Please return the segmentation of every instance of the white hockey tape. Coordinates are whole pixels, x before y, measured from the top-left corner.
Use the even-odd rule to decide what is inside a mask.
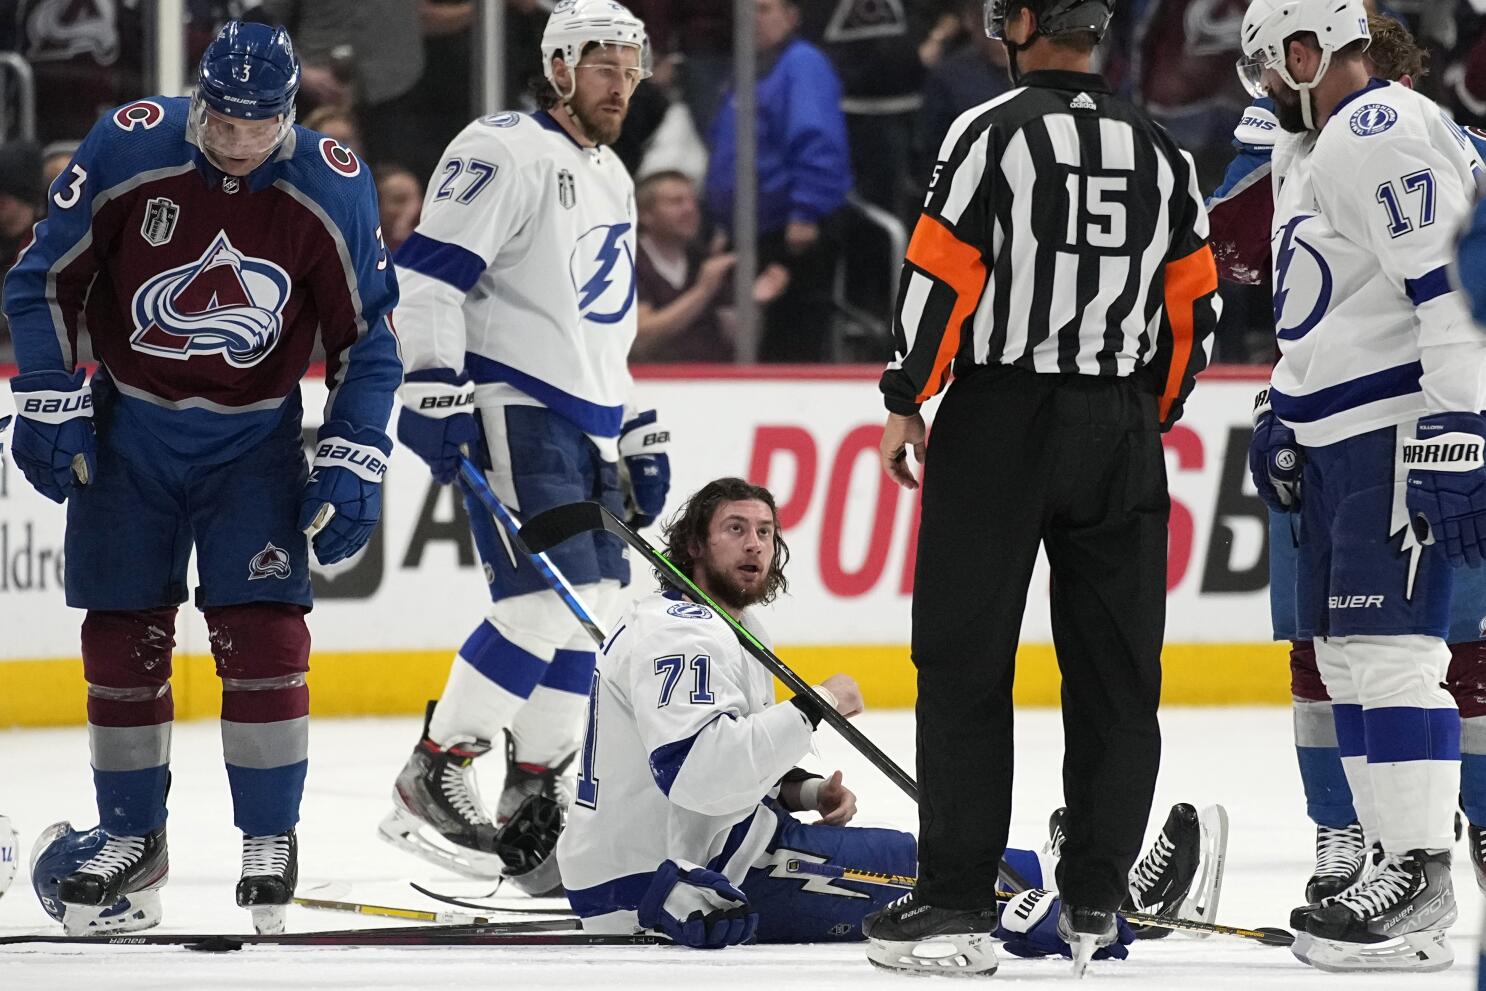
[[[19,835],[8,818],[0,814],[0,898],[13,882],[18,872],[19,854]]]

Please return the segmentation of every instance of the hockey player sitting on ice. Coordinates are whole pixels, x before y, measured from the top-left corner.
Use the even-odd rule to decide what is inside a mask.
[[[1291,642],[1290,665],[1295,746],[1308,814],[1315,824],[1315,866],[1305,885],[1306,901],[1313,903],[1346,889],[1358,878],[1366,860],[1363,836],[1344,771],[1330,698],[1318,672],[1313,643],[1296,637],[1295,586],[1297,555],[1289,503],[1298,495],[1278,476],[1271,482],[1267,456],[1283,457],[1284,448],[1266,450],[1264,434],[1257,432],[1250,462],[1258,492],[1269,506],[1269,581],[1274,640]],[[1461,806],[1469,822],[1469,849],[1477,884],[1486,892],[1486,700],[1486,642],[1481,625],[1486,615],[1486,568],[1452,567],[1452,590],[1447,639],[1451,656],[1444,683],[1458,704],[1461,720]],[[1248,108],[1235,132],[1236,157],[1209,205],[1213,247],[1225,280],[1268,280],[1274,193],[1270,179],[1270,160],[1278,124],[1267,96]],[[1413,88],[1428,71],[1428,54],[1399,21],[1375,13],[1368,18],[1371,40],[1366,55],[1371,75]],[[1461,134],[1473,143],[1478,156],[1486,155],[1486,135],[1461,127]]]
[[[1274,295],[1280,358],[1256,420],[1255,460],[1266,468],[1257,482],[1271,487],[1272,504],[1298,514],[1297,639],[1311,639],[1332,710],[1345,773],[1367,846],[1377,845],[1355,885],[1294,914],[1296,957],[1325,970],[1440,969],[1454,960],[1445,932],[1457,916],[1450,874],[1451,820],[1459,785],[1460,721],[1453,698],[1444,688],[1453,565],[1480,566],[1486,553],[1486,438],[1482,390],[1486,343],[1446,276],[1453,238],[1468,212],[1479,162],[1465,138],[1433,102],[1405,87],[1369,78],[1367,19],[1362,0],[1255,0],[1244,15],[1240,72],[1255,96],[1270,95],[1282,133],[1275,146]],[[1272,499],[1282,486],[1299,498]]]
[[[292,123],[300,70],[286,31],[232,21],[206,49],[194,96],[141,99],[102,116],[51,189],[50,211],[5,282],[5,301],[21,374],[11,380],[19,412],[11,457],[36,489],[66,507],[66,595],[68,606],[86,609],[81,644],[99,828],[82,834],[61,822],[38,839],[35,884],[46,908],[71,933],[141,929],[160,921],[158,889],[168,874],[166,828],[172,709],[170,678],[177,606],[187,597],[187,566],[194,543],[199,582],[194,601],[204,614],[222,688],[221,735],[236,824],[244,834],[237,897],[260,931],[279,931],[296,883],[296,827],[308,761],[309,553],[329,565],[363,548],[378,520],[389,439],[383,432],[402,371],[386,315],[396,303],[396,284],[380,240],[373,176],[347,148]],[[324,347],[329,395],[311,472],[304,459],[300,384],[318,340]],[[89,387],[76,360],[77,334],[85,325],[99,363]]]
[[[636,333],[634,197],[632,180],[612,150],[636,87],[650,72],[649,46],[642,22],[612,0],[560,0],[546,24],[540,48],[547,82],[537,114],[499,113],[472,122],[449,144],[441,171],[430,182],[420,225],[394,256],[403,298],[396,315],[407,371],[397,435],[445,484],[454,480],[462,451],[481,463],[492,491],[521,519],[573,500],[598,499],[639,528],[661,512],[669,482],[668,433],[651,412],[629,410],[632,384],[625,360]],[[514,553],[483,505],[465,499],[493,605],[455,656],[443,694],[430,711],[423,735],[394,783],[394,809],[378,828],[384,840],[475,878],[506,875],[528,893],[544,894],[558,885],[552,857],[595,658],[594,645],[525,557]],[[601,620],[611,619],[629,575],[622,543],[606,533],[571,540],[551,552],[552,560]],[[473,762],[495,742],[507,762],[505,786],[492,817],[475,789]]]
[[[914,835],[892,829],[848,827],[857,803],[838,771],[827,780],[794,766],[811,750],[816,720],[799,701],[773,705],[773,676],[743,650],[730,626],[708,607],[672,590],[656,590],[640,598],[616,625],[594,673],[574,804],[557,849],[563,887],[586,932],[656,930],[687,946],[715,947],[743,942],[860,941],[862,917],[897,897],[898,888],[789,872],[790,860],[910,876],[917,867]],[[678,512],[665,529],[669,558],[729,614],[767,644],[754,609],[785,590],[786,547],[769,490],[733,477],[704,485]],[[1155,845],[1130,874],[1130,905],[1155,914],[1189,915],[1193,906],[1216,904],[1224,833],[1204,831],[1192,806],[1176,805]],[[1014,898],[996,935],[1019,956],[1069,952],[1056,935],[1057,899],[1041,889]],[[1063,818],[1055,813],[1048,851],[1010,850],[1006,859],[1031,886],[1051,882]],[[861,694],[851,677],[837,673],[816,689],[846,717],[863,711]],[[995,968],[995,952],[978,940],[966,969],[984,973]],[[806,824],[791,815],[818,812],[821,822]],[[1127,951],[1118,944],[1105,955],[1123,957]],[[993,912],[982,939],[996,928]]]

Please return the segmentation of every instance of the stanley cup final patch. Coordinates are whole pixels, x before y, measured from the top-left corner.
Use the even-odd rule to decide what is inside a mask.
[[[163,246],[171,240],[179,217],[180,207],[171,200],[162,196],[147,200],[145,215],[140,232],[146,242],[155,247]]]

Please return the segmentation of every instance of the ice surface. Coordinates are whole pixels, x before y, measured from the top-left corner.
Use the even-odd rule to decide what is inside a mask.
[[[926,987],[925,979],[879,973],[866,963],[860,945],[736,948],[712,953],[663,947],[278,949],[254,946],[233,954],[206,956],[176,948],[0,947],[0,989],[249,988],[258,991],[299,988],[485,989],[647,987],[690,989]],[[1233,821],[1219,921],[1245,926],[1284,926],[1309,870],[1313,833],[1304,815],[1287,709],[1174,709],[1164,712],[1165,755],[1151,830],[1172,802],[1224,803]],[[346,881],[357,900],[432,909],[438,907],[407,887],[409,879],[447,890],[476,892],[480,885],[445,873],[377,841],[374,828],[387,808],[391,782],[417,737],[419,723],[411,718],[314,721],[311,731],[311,765],[300,830],[302,883]],[[1458,963],[1440,975],[1332,975],[1311,971],[1283,950],[1222,937],[1137,942],[1128,961],[1093,963],[1085,986],[1117,985],[1131,989],[1464,988],[1472,985],[1481,905],[1463,843],[1456,851],[1455,886],[1462,913],[1453,940]],[[199,722],[175,726],[170,828],[172,875],[163,893],[164,931],[246,932],[248,916],[232,902],[240,857],[215,723]],[[95,825],[86,733],[80,728],[0,731],[0,812],[10,816],[22,836],[22,854],[45,825],[66,817],[81,829]],[[1019,713],[1014,844],[1041,846],[1049,811],[1059,804],[1061,729],[1056,712],[1032,709]],[[859,823],[914,828],[914,806],[826,728],[821,728],[817,769],[843,768],[860,801]],[[0,901],[0,935],[56,930],[31,893],[24,874]],[[862,716],[859,726],[911,771],[914,721],[906,711]],[[1072,985],[1066,960],[1025,961],[1004,955],[995,982]],[[292,931],[394,925],[391,921],[294,908],[288,920]],[[481,765],[486,799],[498,794],[501,769],[495,757]],[[976,787],[977,768],[966,767],[964,787]]]

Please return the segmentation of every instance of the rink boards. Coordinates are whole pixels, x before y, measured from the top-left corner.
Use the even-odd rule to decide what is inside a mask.
[[[774,490],[791,550],[790,594],[766,619],[781,655],[809,679],[845,669],[857,677],[871,706],[910,707],[916,694],[907,645],[918,498],[886,482],[875,453],[883,416],[873,368],[739,370],[731,367],[674,366],[637,370],[638,401],[657,408],[672,433],[673,495],[679,496],[720,475],[742,475]],[[1245,461],[1251,399],[1262,380],[1251,369],[1216,369],[1204,376],[1181,423],[1165,437],[1172,498],[1164,699],[1175,704],[1245,704],[1289,701],[1285,652],[1269,642],[1266,513],[1248,481]],[[314,712],[322,715],[414,712],[441,690],[451,654],[482,615],[487,598],[461,510],[449,490],[436,488],[416,458],[398,449],[387,473],[383,524],[364,554],[315,577],[317,605],[309,620],[314,640],[311,681]],[[0,726],[82,722],[84,697],[77,643],[81,612],[67,609],[61,588],[64,511],[38,496],[8,463],[0,472]],[[1022,704],[1057,704],[1059,684],[1049,628],[1046,564],[1041,561],[1028,599],[1016,691]],[[189,607],[180,614],[174,685],[177,718],[215,716],[220,696],[200,618]],[[317,423],[326,388],[316,379],[305,384],[307,429]],[[12,411],[9,390],[0,390],[0,417]]]

